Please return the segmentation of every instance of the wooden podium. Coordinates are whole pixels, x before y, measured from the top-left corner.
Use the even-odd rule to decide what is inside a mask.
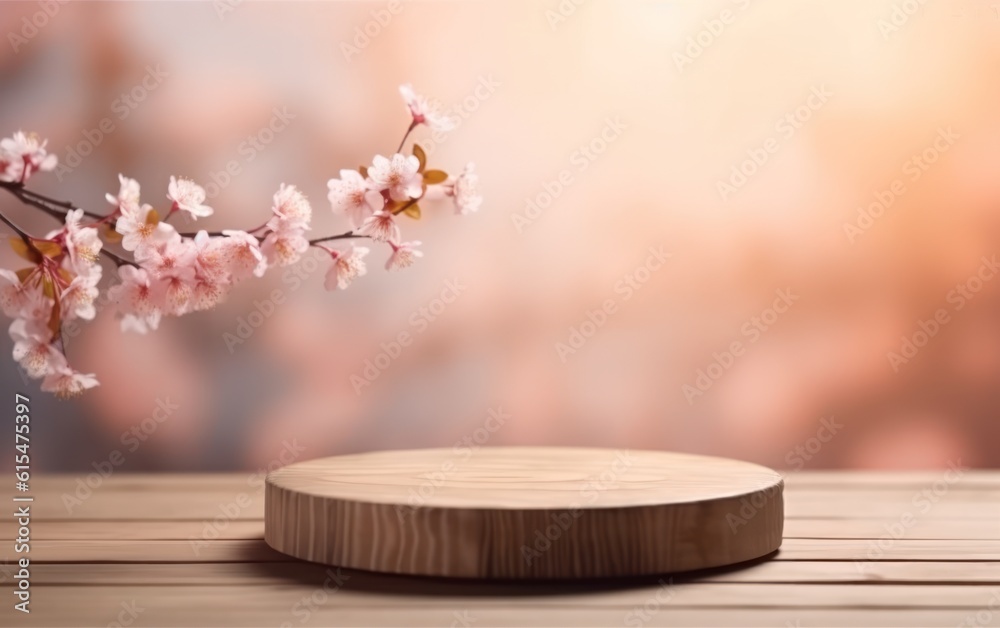
[[[267,479],[265,499],[265,541],[277,551],[309,561],[350,568],[400,574],[491,579],[573,579],[647,575],[693,570],[753,560],[777,550],[781,543],[783,523],[782,476],[758,465],[726,459],[667,452],[574,448],[486,447],[479,449],[436,449],[380,452],[333,457],[294,464],[270,473]]]

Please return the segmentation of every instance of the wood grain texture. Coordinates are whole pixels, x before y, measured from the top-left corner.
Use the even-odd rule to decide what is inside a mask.
[[[701,569],[750,560],[774,551],[781,543],[783,512],[781,475],[760,466],[726,459],[660,452],[595,449],[502,447],[481,449],[470,455],[451,449],[397,451],[335,457],[290,465],[267,476],[264,537],[271,547],[295,557],[326,564],[388,573],[477,578],[586,578],[642,575]]]
[[[801,515],[785,521],[785,541],[778,553],[741,565],[671,575],[571,581],[497,581],[417,577],[350,570],[301,561],[268,549],[263,540],[264,491],[255,474],[156,475],[115,473],[70,514],[60,499],[77,486],[77,476],[43,476],[33,482],[38,516],[32,522],[32,615],[16,613],[9,602],[0,606],[0,626],[469,626],[476,628],[507,626],[1000,626],[1000,561],[997,557],[1000,520],[981,516],[982,509],[997,502],[1000,471],[967,471],[929,510],[913,506],[911,497],[939,482],[942,473],[798,472],[787,475],[783,497]],[[15,526],[9,517],[0,521],[0,559],[0,595],[12,601]]]

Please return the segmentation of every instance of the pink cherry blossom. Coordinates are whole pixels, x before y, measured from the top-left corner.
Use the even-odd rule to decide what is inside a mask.
[[[418,258],[423,256],[423,252],[414,247],[421,245],[421,241],[414,241],[397,244],[391,240],[389,243],[392,249],[392,253],[387,261],[385,266],[386,270],[397,270],[409,267]]]
[[[475,171],[475,165],[470,162],[458,176],[450,189],[449,195],[453,197],[457,213],[463,215],[477,211],[482,203],[483,199],[479,191],[479,178]]]
[[[295,186],[282,183],[273,198],[273,205],[272,210],[275,216],[286,226],[297,226],[307,228],[312,216],[311,206],[307,199]]]
[[[96,315],[95,301],[99,295],[99,291],[92,276],[79,275],[73,279],[60,295],[61,314],[64,320],[70,320],[77,318],[91,321]]]
[[[86,390],[100,385],[94,374],[83,374],[64,364],[59,366],[46,376],[41,385],[42,391],[55,393],[60,398],[70,398],[80,395]]]
[[[70,261],[71,268],[78,273],[87,273],[93,268],[97,269],[98,279],[100,276],[100,268],[98,260],[103,243],[100,238],[97,229],[93,227],[80,227],[80,223],[84,215],[83,209],[74,209],[68,211],[65,218],[64,235],[64,245]]]
[[[31,280],[23,285],[17,300],[18,311],[11,318],[21,319],[33,326],[44,327],[48,325],[54,304],[53,300],[45,294],[41,281]]]
[[[182,277],[188,279],[193,279],[195,272],[195,264],[197,256],[197,248],[192,240],[183,238],[175,232],[166,240],[143,248],[136,252],[136,262],[143,268],[149,272],[151,277],[157,278],[172,277]]]
[[[106,194],[107,201],[117,210],[126,207],[132,208],[140,206],[140,185],[136,180],[126,177],[119,173],[120,189],[117,196]]]
[[[154,211],[150,205],[145,204],[140,207],[122,207],[121,215],[116,222],[115,230],[123,236],[121,244],[126,251],[136,251],[147,246],[164,242],[177,232],[172,226],[162,221],[151,222],[150,212]]]
[[[403,84],[399,89],[401,95],[413,118],[414,124],[425,124],[434,131],[446,132],[455,128],[455,120],[443,112],[440,103],[431,101],[415,92],[410,84]]]
[[[347,251],[331,251],[334,261],[326,274],[324,286],[327,290],[340,289],[346,289],[355,277],[362,276],[367,273],[367,268],[363,259],[369,252],[368,247],[359,247],[351,245]]]
[[[329,192],[328,196],[334,212],[346,214],[352,227],[356,229],[370,216],[384,207],[385,200],[382,194],[371,188],[372,183],[357,171],[344,169],[340,171],[340,179],[329,179],[328,184]]]
[[[392,213],[383,210],[376,213],[365,220],[361,227],[357,229],[357,234],[367,236],[376,241],[398,241],[400,238],[400,231]]]
[[[26,183],[33,174],[38,171],[52,171],[59,161],[56,155],[47,153],[46,148],[47,141],[41,140],[34,133],[28,134],[18,131],[12,137],[0,140],[0,163],[3,167],[0,173],[0,180],[11,182],[17,182]]]
[[[184,211],[190,214],[192,218],[207,217],[213,213],[213,209],[205,204],[206,192],[202,187],[189,179],[171,176],[168,191],[167,198],[173,202],[172,210]]]
[[[17,319],[10,325],[9,334],[14,343],[13,357],[31,378],[39,378],[49,374],[57,368],[66,365],[65,358],[51,343],[52,333],[46,326],[22,319]]]
[[[123,316],[121,324],[122,330],[132,330],[143,334],[148,330],[155,330],[158,326],[161,316],[161,312],[158,304],[159,298],[154,284],[146,270],[129,265],[123,265],[118,268],[121,283],[111,287],[108,292],[109,299],[118,305],[118,310]]]
[[[273,196],[273,216],[266,225],[269,231],[260,247],[269,265],[285,266],[296,262],[310,246],[304,232],[308,229],[312,214],[311,206],[305,196],[294,187],[282,184],[278,192]]]
[[[302,229],[293,228],[282,228],[270,231],[261,245],[260,250],[266,258],[269,265],[278,266],[286,266],[297,262],[309,247],[309,242],[303,234]]]
[[[234,281],[239,281],[251,275],[261,277],[267,270],[267,261],[261,251],[257,238],[244,231],[234,230],[224,230],[223,234],[228,237],[224,240],[229,266],[229,270]]]
[[[190,303],[191,310],[202,311],[214,307],[223,301],[228,291],[229,284],[223,281],[200,275],[196,278]]]
[[[384,266],[388,271],[406,268],[423,256],[419,241],[402,242],[396,215],[420,199],[428,205],[450,197],[461,215],[478,209],[482,202],[474,167],[470,164],[459,175],[427,187],[418,157],[399,153],[375,156],[369,168],[339,170],[339,178],[328,180],[328,197],[334,212],[346,215],[353,231],[309,239],[313,208],[298,187],[282,183],[272,198],[272,216],[263,226],[247,231],[181,233],[169,223],[173,213],[184,212],[196,219],[212,215],[205,189],[187,178],[170,177],[166,196],[172,204],[161,213],[142,203],[140,182],[119,173],[119,191],[105,196],[112,209],[104,216],[76,209],[72,203],[22,187],[36,172],[55,169],[58,159],[46,151],[46,141],[19,131],[0,143],[0,193],[5,190],[27,205],[43,210],[49,217],[62,218],[63,224],[43,238],[22,231],[16,219],[3,222],[38,254],[24,254],[32,264],[17,272],[0,268],[0,309],[14,320],[9,328],[14,357],[31,377],[43,379],[42,389],[69,398],[99,384],[93,374],[81,373],[68,365],[62,342],[64,322],[95,319],[102,269],[98,256],[103,254],[116,262],[119,281],[108,289],[107,298],[116,305],[122,329],[144,333],[157,328],[162,317],[209,309],[223,301],[235,283],[251,276],[263,277],[269,267],[295,264],[312,245],[329,252],[332,262],[324,280],[326,289],[345,289],[367,272],[365,259],[370,249],[352,244],[362,237],[386,243],[391,252]],[[450,131],[458,121],[445,113],[439,103],[417,94],[408,83],[399,89],[413,120],[400,143],[401,148],[420,124],[434,131]],[[101,241],[109,226],[122,236],[120,245],[130,256]],[[321,244],[343,239],[346,248],[334,251]]]
[[[390,158],[379,155],[374,156],[372,166],[367,170],[374,190],[387,190],[391,199],[398,201],[403,201],[419,197],[422,192],[423,175],[419,171],[420,163],[417,157],[412,155],[407,156],[397,152]]]
[[[195,266],[197,254],[194,242],[176,235],[165,242],[146,247],[136,252],[136,261],[160,284],[163,310],[166,314],[179,315],[187,312],[193,291],[196,272]]]
[[[19,159],[17,155],[9,154],[0,148],[0,181],[5,182],[15,182],[19,181],[22,173],[24,164],[23,159]]]
[[[31,302],[37,301],[44,298],[40,287],[27,285],[22,283],[15,272],[5,269],[0,269],[0,307],[7,316],[13,318],[23,317]]]
[[[196,233],[193,241],[195,249],[195,267],[199,276],[216,282],[220,282],[226,279],[229,273],[228,267],[229,263],[226,242],[226,238],[215,237],[209,236],[205,230],[201,230]]]

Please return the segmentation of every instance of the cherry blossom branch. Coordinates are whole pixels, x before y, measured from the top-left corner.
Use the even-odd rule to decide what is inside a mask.
[[[0,188],[5,189],[24,203],[33,206],[62,221],[68,211],[76,209],[76,206],[69,202],[56,200],[26,188],[22,182],[10,182],[0,181]],[[83,210],[84,215],[97,219],[103,219],[107,216]]]
[[[476,211],[482,202],[473,166],[469,163],[456,177],[438,169],[427,170],[427,154],[415,142],[409,155],[400,153],[416,127],[424,124],[436,132],[453,129],[453,122],[406,84],[399,89],[412,118],[396,152],[389,156],[375,155],[370,166],[342,170],[328,181],[330,208],[349,222],[351,230],[308,240],[314,209],[297,186],[282,184],[271,200],[270,219],[252,230],[179,232],[168,220],[181,211],[194,220],[212,215],[205,189],[190,179],[170,177],[166,195],[172,204],[163,213],[141,200],[140,182],[119,174],[119,192],[105,195],[112,208],[107,214],[86,211],[76,205],[28,189],[25,185],[33,174],[54,170],[58,159],[45,150],[46,142],[34,135],[19,132],[0,140],[0,186],[23,203],[63,223],[46,238],[34,238],[0,211],[0,220],[21,238],[10,238],[11,248],[30,265],[17,271],[0,269],[0,309],[13,320],[8,331],[14,342],[13,355],[30,378],[43,379],[41,389],[70,397],[99,384],[95,376],[78,372],[69,365],[61,338],[66,321],[94,319],[103,271],[101,255],[115,262],[118,282],[107,288],[108,301],[115,304],[123,331],[145,332],[156,329],[164,316],[179,316],[212,308],[222,302],[238,283],[251,277],[261,277],[270,269],[296,263],[311,246],[326,251],[332,260],[323,284],[328,290],[345,289],[366,273],[369,248],[346,241],[364,239],[389,248],[386,270],[405,269],[423,255],[418,241],[402,242],[399,218],[419,219],[429,208],[416,205],[425,199],[453,203],[458,215]],[[119,244],[133,259],[106,248],[111,243]],[[328,247],[322,243],[345,240],[342,246]]]
[[[5,215],[0,211],[0,219],[18,235],[28,247],[34,247],[31,243],[31,236],[25,231],[19,227]]]
[[[0,181],[0,187],[8,191],[24,204],[34,207],[61,221],[65,218],[67,212],[56,211],[44,204],[49,204],[70,210],[79,208],[67,201],[59,201],[31,191],[19,182],[13,183]],[[352,238],[363,238],[368,236],[356,235],[349,232],[312,240],[309,244],[341,239]],[[81,209],[84,215],[95,219],[101,222],[105,222],[116,215],[116,211],[103,215]],[[101,252],[115,261],[120,266],[124,264],[136,265],[135,263],[102,248]],[[13,225],[1,212],[0,218],[19,234],[23,238],[32,238],[27,233]],[[209,237],[221,237],[225,235],[222,230],[205,232]],[[256,233],[268,227],[266,223],[247,231],[247,233]],[[180,237],[194,238],[198,232],[179,232]]]
[[[409,126],[400,143],[398,147],[395,152],[400,153],[406,141],[410,134],[419,124],[415,118]]]
[[[367,238],[370,236],[356,234],[352,229],[352,231],[348,231],[341,234],[324,237],[320,238],[312,239],[308,241],[310,245],[315,245],[324,242],[344,239]]]
[[[139,265],[135,262],[127,259],[105,248],[101,248],[100,253],[106,256],[110,259],[115,262],[116,266],[119,267],[127,265],[139,268]]]

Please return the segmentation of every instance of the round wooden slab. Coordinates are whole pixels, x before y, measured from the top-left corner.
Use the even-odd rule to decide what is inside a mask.
[[[726,565],[765,556],[780,546],[783,526],[782,481],[780,474],[757,465],[726,459],[665,452],[570,448],[486,447],[379,452],[327,458],[294,464],[270,473],[266,483],[265,540],[275,550],[306,560],[357,569],[405,574],[482,578],[583,578],[656,574]]]

